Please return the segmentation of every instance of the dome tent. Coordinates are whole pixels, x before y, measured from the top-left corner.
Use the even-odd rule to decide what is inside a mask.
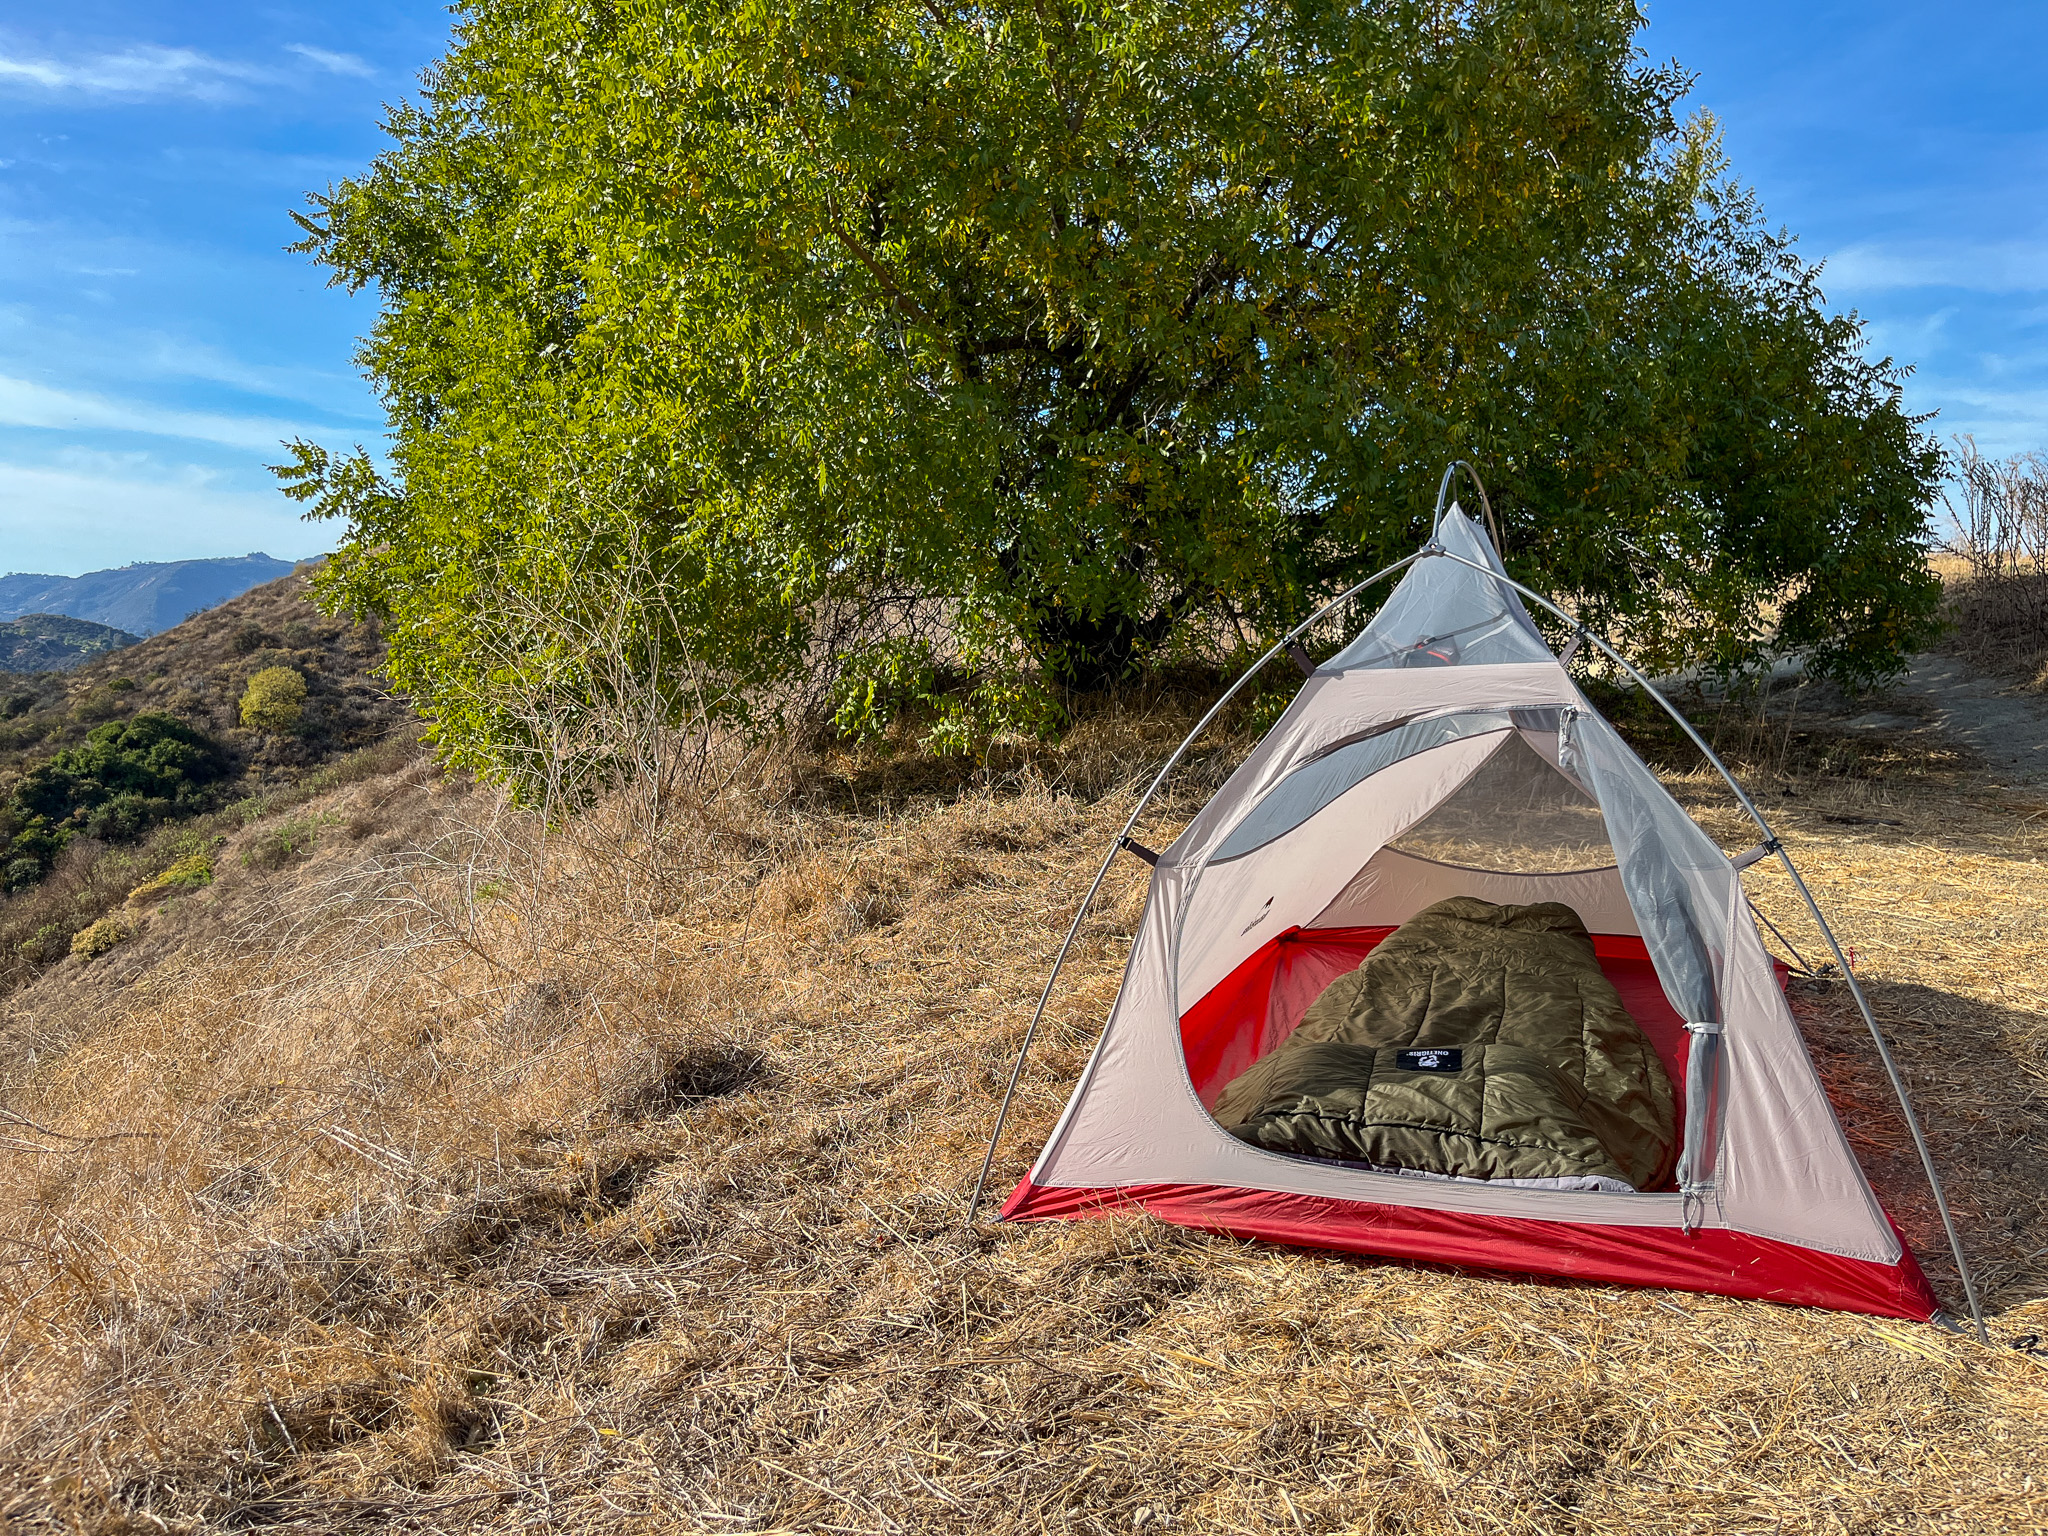
[[[1008,1220],[1062,1219],[1137,1207],[1177,1224],[1321,1248],[1601,1281],[1653,1285],[1928,1320],[1940,1304],[1850,1150],[1803,1043],[1741,885],[1742,869],[1775,854],[1799,885],[1876,1038],[1932,1182],[1935,1171],[1876,1023],[1819,909],[1762,817],[1682,716],[1650,688],[1722,773],[1763,834],[1758,848],[1731,861],[1683,810],[1570,679],[1566,666],[1581,643],[1593,643],[1646,688],[1649,682],[1583,627],[1562,659],[1546,645],[1520,596],[1570,617],[1508,576],[1485,532],[1442,496],[1430,540],[1420,551],[1325,606],[1323,614],[1397,570],[1404,575],[1362,634],[1317,666],[1289,635],[1217,703],[1151,783],[1083,902],[1068,947],[1120,847],[1153,861],[1151,884],[1116,1003],[1062,1116],[1000,1214]],[[1211,1113],[1226,1083],[1286,1040],[1316,996],[1408,918],[1452,895],[1514,905],[1560,900],[1582,917],[1602,969],[1658,1052],[1676,1089],[1681,1149],[1670,1185],[1641,1191],[1522,1187],[1285,1155],[1232,1136]],[[1195,738],[1263,664],[1288,649],[1307,674],[1301,693],[1173,844],[1154,856],[1129,839],[1142,810]],[[1063,945],[1011,1078],[1011,1094],[1068,948]],[[1976,1298],[1958,1245],[1955,1256],[1975,1316]]]

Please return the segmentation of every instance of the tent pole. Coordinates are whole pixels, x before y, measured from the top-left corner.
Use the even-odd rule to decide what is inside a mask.
[[[1432,520],[1431,543],[1435,544],[1443,515],[1457,471],[1462,468],[1470,479],[1479,496],[1482,512],[1496,551],[1501,548],[1502,542],[1499,525],[1492,510],[1487,492],[1475,467],[1465,460],[1454,460],[1446,470],[1441,482]]]
[[[1718,772],[1769,843],[1777,844],[1776,854],[1794,884],[1840,968],[1869,1031],[1899,1103],[1937,1207],[1981,1343],[1990,1343],[1973,1280],[1935,1164],[1905,1084],[1873,1011],[1821,909],[1768,822],[1712,748],[1688,720],[1642,673],[1610,644],[1548,598],[1503,574],[1437,546],[1422,553],[1453,559],[1515,590],[1565,621],[1631,677],[1676,722]]]
[[[1789,856],[1781,846],[1778,857],[1807,906],[1835,959],[1864,1019],[1898,1100],[1924,1169],[1953,1254],[1980,1342],[1988,1346],[1990,1341],[1972,1277],[1944,1191],[1904,1081],[1871,1008],[1843,950],[1817,902]]]
[[[1206,712],[1160,768],[1114,839],[1071,924],[1034,1010],[1005,1091],[991,1138],[967,1207],[966,1225],[973,1226],[1001,1135],[1017,1091],[1028,1054],[1058,978],[1088,911],[1123,843],[1158,790],[1192,744],[1261,669],[1335,609],[1378,582],[1418,561],[1427,551],[1419,551],[1371,575],[1335,597],[1274,644]]]
[[[1753,901],[1746,902],[1752,913],[1792,954],[1795,964],[1794,968],[1810,978],[1816,974],[1813,968],[1777,925],[1758,909]]]

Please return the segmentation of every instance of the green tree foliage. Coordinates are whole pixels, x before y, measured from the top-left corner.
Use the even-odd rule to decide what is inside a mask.
[[[0,805],[0,872],[8,889],[19,889],[42,879],[65,844],[80,834],[107,841],[129,841],[170,816],[189,814],[202,807],[206,787],[223,776],[230,765],[216,743],[189,724],[167,714],[146,712],[127,721],[96,726],[80,745],[62,750],[18,779]]]
[[[304,676],[291,667],[277,666],[259,670],[250,677],[239,706],[240,718],[243,726],[278,734],[295,731],[303,724],[308,687]]]
[[[363,175],[312,199],[305,244],[349,288],[377,287],[384,310],[361,355],[392,416],[394,472],[297,444],[287,489],[349,525],[325,597],[389,620],[393,677],[435,712],[456,756],[490,761],[493,688],[562,663],[545,631],[484,643],[499,592],[574,592],[628,543],[658,552],[666,585],[648,643],[716,668],[741,691],[784,674],[836,636],[849,672],[842,724],[939,670],[979,682],[975,719],[1029,719],[1059,684],[1094,684],[1156,659],[1178,634],[1273,634],[1323,596],[1417,544],[1443,463],[1462,455],[1489,473],[1511,568],[1668,661],[1737,665],[1794,647],[1846,682],[1880,677],[1927,628],[1937,596],[1918,546],[1941,456],[1900,405],[1897,370],[1863,360],[1857,323],[1827,314],[1814,277],[1725,176],[1710,122],[1675,119],[1686,79],[1635,54],[1636,8],[1619,0],[1052,4],[677,7],[640,0],[471,0],[420,102],[390,114],[391,148]],[[919,610],[943,618],[939,651],[900,621]],[[820,630],[853,603],[869,627]]]

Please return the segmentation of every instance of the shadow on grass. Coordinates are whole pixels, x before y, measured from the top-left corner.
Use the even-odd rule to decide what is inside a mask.
[[[2048,1095],[2044,1095],[2040,1047],[2045,1021],[2038,1015],[1966,998],[1927,985],[1865,980],[1865,986],[1920,1117],[1988,1316],[2048,1295]],[[1940,1219],[1908,1130],[1864,1021],[1844,985],[1795,983],[1791,996],[1795,1013],[1850,1144],[1939,1293],[1962,1315],[1962,1291]]]

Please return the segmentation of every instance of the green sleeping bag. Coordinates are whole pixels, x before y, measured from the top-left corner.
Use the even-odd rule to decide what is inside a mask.
[[[1589,935],[1574,910],[1557,902],[1512,907],[1456,896],[1421,911],[1382,942],[1360,968],[1330,983],[1286,1042],[1229,1083],[1215,1108],[1216,1119],[1244,1141],[1279,1152],[1345,1159],[1412,1173],[1487,1180],[1598,1181],[1578,1187],[1655,1189],[1670,1178],[1676,1154],[1673,1089],[1658,1054],[1599,967]]]

